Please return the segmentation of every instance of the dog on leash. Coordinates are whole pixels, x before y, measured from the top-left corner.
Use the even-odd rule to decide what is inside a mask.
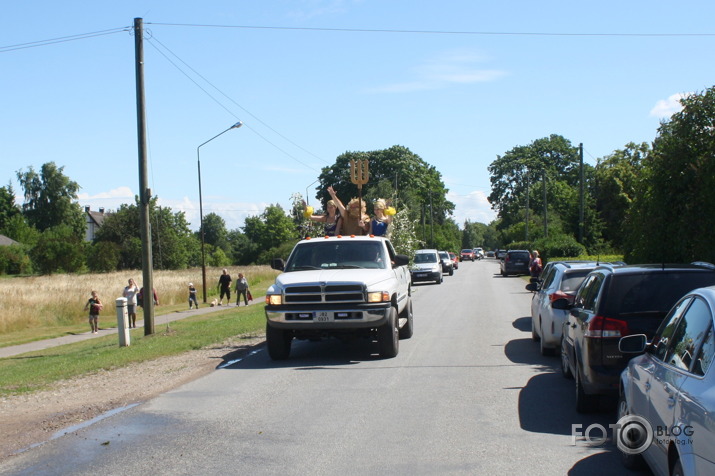
[[[218,301],[217,299],[213,299],[210,304],[210,307],[214,307],[218,306]]]

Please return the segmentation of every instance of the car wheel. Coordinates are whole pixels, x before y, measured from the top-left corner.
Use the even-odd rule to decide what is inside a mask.
[[[636,470],[645,467],[645,462],[641,454],[627,454],[619,450],[621,457],[621,461],[624,467],[631,470]],[[629,415],[627,402],[624,395],[620,393],[617,409],[617,417],[619,421],[623,417]]]
[[[506,277],[508,275],[504,272],[506,271],[501,271],[501,273],[502,277]]]
[[[266,327],[266,339],[269,356],[274,360],[284,360],[288,358],[290,354],[291,344],[293,336],[291,331],[274,328],[267,324]]]
[[[454,272],[453,268],[450,268],[449,272],[449,276],[453,276]]]
[[[379,353],[382,358],[393,358],[399,353],[399,333],[397,315],[395,308],[391,307],[388,321],[377,329],[377,337],[379,349]]]
[[[411,298],[407,305],[400,315],[400,318],[406,319],[406,323],[400,328],[399,333],[399,339],[408,339],[412,337],[413,333],[413,314],[412,303]]]
[[[536,331],[535,320],[532,316],[531,321],[531,335],[532,341],[537,342],[541,339]]]
[[[544,340],[545,342],[543,328],[540,323],[539,327],[540,341],[540,351],[541,355],[546,356],[551,356],[555,353],[554,349],[545,347]]]
[[[591,413],[595,411],[598,405],[599,401],[598,395],[592,395],[586,394],[583,388],[581,372],[577,369],[575,376],[576,400],[576,409],[578,413]]]
[[[567,379],[572,379],[573,375],[570,369],[568,359],[566,352],[564,339],[562,337],[561,341],[560,350],[561,372],[563,377]]]

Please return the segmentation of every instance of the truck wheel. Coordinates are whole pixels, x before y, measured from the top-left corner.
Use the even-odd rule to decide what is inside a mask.
[[[377,329],[377,337],[379,348],[379,353],[382,358],[393,358],[399,353],[399,334],[397,314],[395,308],[391,307],[388,320],[386,323]]]
[[[408,339],[412,337],[413,333],[413,316],[412,303],[410,299],[407,305],[400,315],[400,318],[406,319],[406,323],[400,328],[399,333],[399,339]]]
[[[274,360],[283,360],[288,359],[290,353],[292,338],[292,332],[274,328],[267,324],[266,327],[266,339],[269,356]]]

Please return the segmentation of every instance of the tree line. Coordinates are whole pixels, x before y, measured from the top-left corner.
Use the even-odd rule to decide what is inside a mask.
[[[515,147],[497,158],[489,167],[492,188],[489,200],[498,215],[495,225],[502,243],[522,245],[526,243],[551,252],[551,256],[577,256],[581,254],[622,254],[627,262],[687,262],[701,260],[715,262],[715,248],[711,234],[714,219],[707,211],[715,202],[715,87],[681,100],[682,110],[660,125],[653,143],[629,143],[605,157],[599,158],[595,166],[585,164],[583,168],[583,207],[580,206],[581,169],[579,165],[578,148],[558,134],[538,139],[528,145]]]
[[[538,248],[546,256],[564,256],[622,254],[628,262],[679,262],[701,260],[715,262],[715,247],[709,233],[715,219],[706,212],[715,199],[715,88],[682,99],[682,110],[660,125],[654,143],[630,143],[592,164],[581,164],[578,147],[557,133],[516,147],[499,156],[487,167],[491,184],[490,203],[498,218],[490,224],[466,221],[460,226],[453,220],[454,203],[450,202],[440,172],[406,147],[397,145],[384,150],[347,152],[337,157],[335,163],[322,169],[315,189],[319,213],[330,197],[326,188],[331,185],[344,202],[360,194],[368,204],[379,198],[387,199],[397,210],[390,232],[398,252],[409,254],[422,247],[457,251],[462,248]],[[0,274],[100,271],[141,268],[141,247],[138,198],[106,216],[92,243],[85,243],[85,215],[77,200],[78,184],[64,175],[63,168],[50,161],[37,172],[32,167],[16,172],[25,200],[18,206],[12,186],[0,187],[0,233],[20,243],[0,248]],[[240,229],[228,230],[222,217],[212,212],[204,217],[205,259],[209,266],[267,264],[274,257],[286,257],[297,240],[306,236],[321,236],[323,226],[303,218],[303,197],[295,192],[290,211],[271,204],[260,215],[248,217]],[[179,269],[201,265],[200,233],[191,231],[183,213],[156,205],[158,197],[152,197],[149,208],[155,269]],[[368,160],[370,181],[361,191],[351,180],[350,165],[353,160]]]

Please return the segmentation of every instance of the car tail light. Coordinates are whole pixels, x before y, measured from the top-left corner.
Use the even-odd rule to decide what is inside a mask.
[[[550,302],[553,302],[559,299],[565,299],[569,300],[569,303],[572,299],[572,296],[560,290],[548,295],[549,297]]]
[[[600,338],[619,338],[629,334],[628,326],[626,321],[600,316],[596,316],[591,320],[585,333],[585,337]]]
[[[510,258],[508,254],[506,254],[504,259],[505,263],[508,262],[509,262]]]

